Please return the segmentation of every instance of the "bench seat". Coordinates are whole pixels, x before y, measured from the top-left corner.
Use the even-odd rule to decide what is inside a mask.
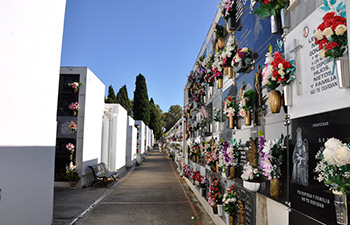
[[[111,176],[115,181],[118,172],[116,171],[109,171],[107,168],[105,163],[101,162],[101,163],[94,165],[87,166],[92,170],[92,171],[94,178],[94,183],[99,181],[103,183],[106,188],[107,186],[107,181]]]

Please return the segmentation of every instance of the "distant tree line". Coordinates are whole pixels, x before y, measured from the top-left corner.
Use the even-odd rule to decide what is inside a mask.
[[[146,81],[145,77],[140,73],[136,78],[134,95],[133,100],[129,100],[126,84],[121,87],[116,96],[112,85],[109,86],[107,98],[105,100],[106,103],[117,103],[124,107],[128,113],[128,115],[132,117],[136,120],[142,120],[148,127],[154,131],[155,138],[159,140],[163,133],[167,131],[181,118],[181,114],[182,108],[178,105],[173,105],[169,108],[168,112],[163,113],[159,105],[155,104],[153,97],[149,100],[148,95]]]

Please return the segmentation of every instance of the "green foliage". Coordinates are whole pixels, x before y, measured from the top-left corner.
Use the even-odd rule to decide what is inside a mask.
[[[107,98],[105,102],[108,103],[116,103],[117,101],[117,99],[115,95],[114,89],[113,88],[111,84],[109,87],[108,94]]]
[[[145,77],[141,74],[139,74],[136,78],[136,83],[135,81],[136,87],[134,93],[134,94],[133,115],[135,120],[142,120],[148,127],[150,120],[150,106],[148,98],[147,87]]]
[[[219,24],[216,24],[215,31],[214,29],[216,36],[216,38],[224,37],[224,27]]]
[[[163,113],[163,126],[166,130],[167,131],[181,118],[182,114],[182,110],[181,106],[177,105],[171,105],[168,111],[169,112]]]
[[[259,3],[259,8],[258,8],[254,10],[254,14],[262,18],[266,18],[271,16],[271,15],[275,16],[279,14],[282,8],[284,8],[286,4],[290,1],[286,0],[275,0],[273,1],[272,1],[268,4],[266,4],[261,1]]]
[[[81,178],[78,173],[74,170],[68,170],[67,169],[66,174],[64,178],[69,181],[74,181],[78,182],[80,179]]]
[[[153,131],[156,139],[159,140],[162,135],[161,124],[160,117],[160,113],[154,102],[153,98],[151,98],[150,103],[150,122],[149,126]]]
[[[132,106],[130,98],[129,100],[126,84],[119,89],[119,90],[116,97],[116,103],[118,103],[126,109],[128,113],[128,115],[131,115],[132,113]]]
[[[251,89],[250,89],[245,92],[244,97],[246,100],[246,102],[244,106],[243,107],[245,111],[247,111],[252,110],[256,99],[256,94],[255,90]]]

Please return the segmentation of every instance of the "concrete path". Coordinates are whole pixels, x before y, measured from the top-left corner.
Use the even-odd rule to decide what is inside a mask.
[[[213,224],[209,217],[194,198],[187,187],[183,187],[184,183],[180,181],[175,171],[174,166],[167,157],[165,153],[161,153],[157,149],[150,153],[140,167],[137,167],[116,186],[111,189],[103,200],[81,219],[78,224],[89,225],[126,225],[130,224],[135,225],[139,224],[146,225],[171,225]]]

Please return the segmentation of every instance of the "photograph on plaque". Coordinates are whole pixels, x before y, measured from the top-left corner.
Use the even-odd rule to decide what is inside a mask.
[[[315,158],[319,151],[324,149],[324,144],[331,138],[335,138],[344,143],[350,143],[350,108],[346,108],[330,112],[294,119],[292,121],[292,146],[290,149],[290,159],[289,168],[291,180],[290,185],[290,196],[291,208],[296,210],[301,213],[311,217],[321,222],[328,224],[337,224],[336,211],[334,195],[324,183],[317,180],[318,174],[314,171],[319,160]]]

